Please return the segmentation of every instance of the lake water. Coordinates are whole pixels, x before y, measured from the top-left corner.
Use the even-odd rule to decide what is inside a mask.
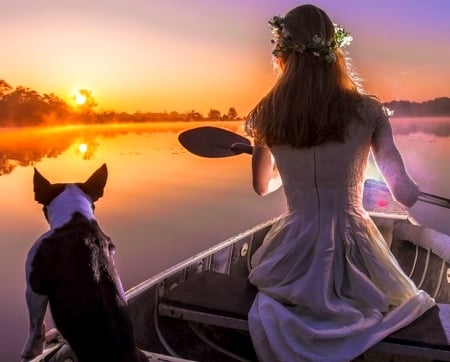
[[[33,166],[52,182],[83,182],[103,163],[107,163],[109,174],[104,196],[96,204],[96,215],[103,229],[111,237],[117,248],[116,260],[125,289],[204,249],[269,218],[279,215],[284,209],[284,198],[282,190],[262,198],[253,193],[250,177],[250,156],[245,155],[216,159],[198,157],[184,150],[177,140],[178,134],[185,129],[197,127],[206,123],[169,123],[161,124],[102,125],[53,128],[0,129],[0,294],[0,361],[18,361],[20,351],[27,335],[28,320],[24,296],[24,263],[27,252],[34,240],[48,228],[40,207],[35,201],[32,188]],[[396,140],[411,174],[420,184],[423,191],[449,197],[450,118],[392,119]],[[420,223],[450,234],[450,210],[419,202],[410,210]],[[242,122],[207,123],[241,133]]]

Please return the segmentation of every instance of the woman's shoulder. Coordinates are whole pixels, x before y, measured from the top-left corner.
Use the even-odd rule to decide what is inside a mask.
[[[358,105],[360,110],[370,113],[376,112],[377,113],[384,113],[384,108],[382,104],[379,100],[379,99],[374,96],[368,95],[361,95]]]
[[[363,95],[358,103],[358,112],[361,118],[370,124],[377,126],[381,122],[388,120],[388,113],[386,109],[380,101],[376,97],[367,95]]]

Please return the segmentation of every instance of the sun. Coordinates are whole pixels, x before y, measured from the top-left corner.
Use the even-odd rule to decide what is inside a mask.
[[[86,153],[88,149],[88,145],[84,143],[82,143],[78,145],[78,149],[80,153],[84,154]]]
[[[72,98],[77,105],[82,105],[86,103],[87,99],[86,95],[82,94],[79,90],[77,90],[73,92],[73,94]]]

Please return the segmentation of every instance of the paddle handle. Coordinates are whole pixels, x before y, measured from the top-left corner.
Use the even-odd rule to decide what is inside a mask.
[[[251,155],[253,152],[253,146],[247,144],[241,143],[233,143],[230,147],[231,150],[238,153],[246,153]]]
[[[450,208],[450,199],[435,195],[429,193],[421,192],[419,197],[419,201],[420,201],[448,208]]]

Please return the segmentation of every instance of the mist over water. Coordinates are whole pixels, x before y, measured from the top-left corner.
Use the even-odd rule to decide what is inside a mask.
[[[444,197],[450,199],[450,118],[446,117],[442,117],[430,118],[424,117],[422,118],[393,118],[391,121],[396,143],[401,152],[410,174],[416,181],[420,185],[421,191]],[[422,224],[436,229],[444,233],[450,234],[450,209],[428,204],[418,201],[411,209],[412,215]]]
[[[391,122],[394,134],[397,136],[410,136],[414,135],[420,137],[420,135],[423,135],[425,140],[428,138],[426,136],[446,137],[450,137],[450,118],[446,117],[432,117],[410,118],[402,118],[392,118]]]
[[[208,247],[269,218],[277,216],[284,210],[284,196],[281,190],[264,198],[257,196],[251,187],[250,157],[246,155],[217,159],[202,158],[188,153],[177,141],[178,134],[185,129],[205,125],[201,123],[171,123],[64,127],[48,129],[0,129],[0,273],[1,299],[0,361],[17,361],[28,331],[28,321],[24,295],[25,288],[24,271],[25,257],[33,241],[48,228],[40,206],[35,202],[32,187],[33,166],[52,182],[83,182],[103,163],[107,163],[109,174],[104,196],[96,204],[96,215],[104,231],[111,237],[117,248],[116,260],[125,289]],[[450,153],[450,118],[420,118],[410,119],[392,118],[392,124],[395,137],[411,176],[416,180],[424,191],[450,198],[450,172],[448,168]],[[450,210],[419,202],[410,211],[420,223],[450,234]],[[211,123],[207,124],[223,127],[242,134],[242,122]]]

